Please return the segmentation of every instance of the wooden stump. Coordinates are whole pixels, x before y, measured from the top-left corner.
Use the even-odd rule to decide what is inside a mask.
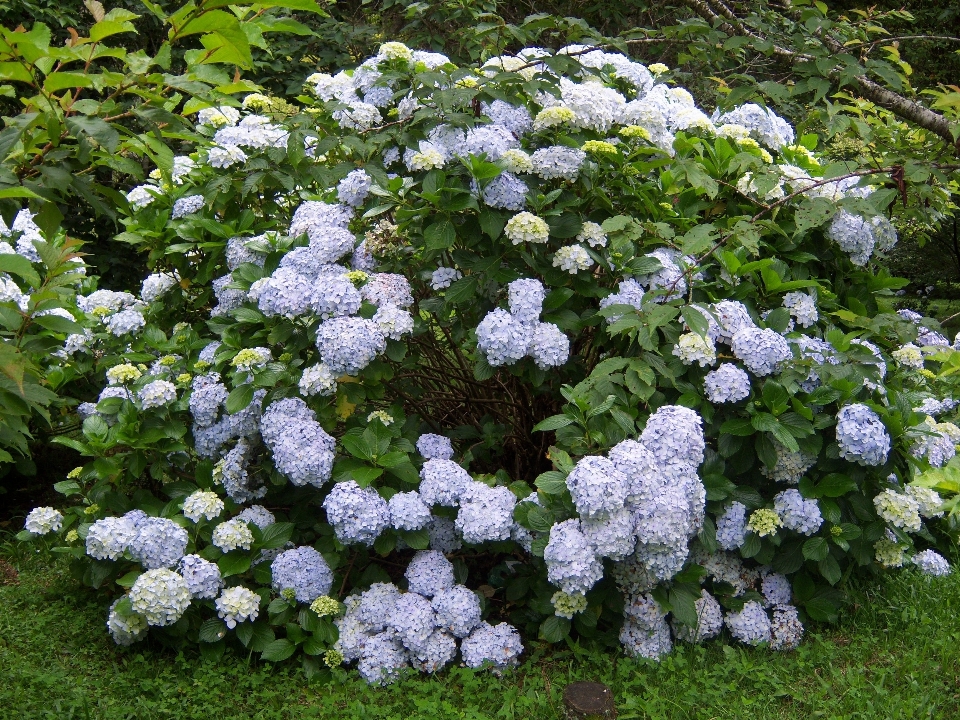
[[[613,695],[609,688],[602,683],[580,681],[566,686],[563,693],[564,712],[567,720],[611,720],[617,717]]]

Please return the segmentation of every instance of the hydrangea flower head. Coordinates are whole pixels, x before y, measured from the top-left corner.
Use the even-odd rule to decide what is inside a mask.
[[[505,236],[515,245],[526,243],[540,244],[548,242],[549,236],[549,227],[544,220],[529,212],[521,212],[508,219],[504,229]]]
[[[747,525],[748,529],[756,534],[760,537],[776,534],[778,528],[783,526],[782,520],[775,510],[767,508],[762,508],[753,512]]]
[[[337,483],[324,501],[323,506],[326,511],[328,521],[333,527],[339,542],[346,544],[359,543],[370,546],[391,521],[387,502],[371,487],[362,488],[353,480],[343,482]]]
[[[177,573],[164,568],[150,569],[138,577],[131,589],[129,595],[134,612],[144,617],[149,625],[161,627],[171,625],[179,620],[191,603],[191,593],[184,579]]]
[[[201,518],[212,520],[221,514],[224,508],[224,502],[213,492],[198,490],[185,499],[183,505],[183,511],[185,516],[194,522],[199,522]]]
[[[271,564],[273,588],[279,592],[285,589],[293,589],[296,601],[304,603],[311,603],[318,598],[328,594],[332,586],[333,574],[322,555],[311,546],[302,546],[279,553]]]
[[[836,435],[841,457],[865,466],[878,466],[886,462],[891,446],[891,439],[885,427],[876,412],[867,406],[855,403],[843,407],[837,415]]]
[[[242,586],[234,586],[224,590],[215,603],[219,618],[224,620],[228,628],[234,629],[238,623],[246,621],[255,621],[259,613],[260,595]]]
[[[238,549],[249,550],[254,539],[246,521],[236,518],[219,524],[214,528],[211,543],[225,552],[230,552]]]
[[[58,511],[51,507],[36,507],[27,516],[25,521],[24,528],[32,534],[37,536],[59,531],[61,529],[63,521],[63,515]]]
[[[951,567],[949,563],[943,556],[931,549],[929,549],[913,556],[911,560],[918,569],[925,574],[933,576],[941,576],[948,575],[951,571]]]

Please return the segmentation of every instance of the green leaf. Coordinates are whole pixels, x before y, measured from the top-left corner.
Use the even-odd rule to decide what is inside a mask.
[[[805,542],[802,550],[804,558],[815,561],[821,561],[829,555],[829,545],[826,539],[821,537],[814,537]]]
[[[832,555],[829,555],[818,563],[818,567],[822,576],[833,586],[842,578],[842,573],[838,563]]]
[[[451,248],[456,241],[456,233],[453,224],[446,218],[427,227],[424,232],[425,248],[429,250],[445,250]]]
[[[117,585],[125,588],[129,588],[133,586],[142,573],[138,570],[132,570],[116,580]]]
[[[554,415],[543,420],[532,428],[534,432],[544,432],[556,430],[567,426],[573,423],[573,419],[565,415]]]
[[[814,198],[812,199],[805,199],[795,213],[794,218],[797,227],[796,234],[800,234],[810,228],[821,226],[834,215],[838,208],[836,204],[825,198]]]
[[[698,623],[698,616],[695,603],[700,597],[699,588],[695,593],[692,587],[679,584],[670,590],[668,597],[672,612],[678,621],[690,627],[696,627]]]
[[[262,549],[274,549],[279,548],[286,544],[291,538],[295,527],[293,523],[283,522],[276,522],[263,530],[262,540],[258,546]]]
[[[228,414],[236,414],[248,406],[253,399],[254,391],[253,385],[243,385],[231,391],[226,400],[226,410]]]
[[[272,662],[281,662],[291,657],[296,650],[296,645],[285,639],[278,639],[269,643],[264,649],[261,655],[262,659]]]
[[[755,431],[754,425],[749,418],[733,418],[726,421],[721,425],[720,434],[727,434],[737,436],[746,436],[753,435]]]
[[[428,548],[430,539],[428,529],[421,529],[421,530],[402,532],[401,536],[410,547],[415,550],[424,550]]]
[[[477,275],[471,275],[462,278],[452,283],[450,287],[445,290],[445,298],[449,303],[456,304],[460,304],[474,300],[478,285]]]
[[[745,558],[751,558],[757,555],[761,549],[761,540],[755,533],[748,533],[745,538],[744,542],[740,548],[741,555]]]
[[[839,617],[838,608],[834,602],[824,597],[816,597],[803,604],[804,608],[811,618],[820,622],[828,622],[832,623],[837,621]]]
[[[39,287],[42,281],[39,275],[34,269],[29,261],[25,258],[16,254],[10,253],[8,254],[0,254],[0,272],[10,273],[19,276],[35,288]]]
[[[214,643],[219,641],[225,637],[227,633],[227,628],[223,620],[216,618],[210,618],[201,625],[199,632],[199,638],[202,643]]]
[[[570,620],[555,615],[551,615],[541,625],[539,631],[539,638],[550,643],[555,643],[559,642],[569,635],[571,624]]]
[[[76,136],[85,135],[94,138],[106,150],[111,153],[115,152],[120,142],[119,132],[103,119],[95,116],[74,115],[65,119],[65,123],[68,129]]]
[[[850,476],[838,473],[833,473],[824,477],[814,488],[811,494],[815,497],[839,497],[858,489],[857,484]]]
[[[566,482],[566,474],[562,472],[554,470],[543,473],[536,478],[535,484],[539,490],[549,495],[557,495],[561,494],[567,489]]]
[[[77,323],[56,315],[34,316],[34,322],[44,328],[55,332],[67,334],[73,333],[82,334],[85,329]]]
[[[55,491],[68,497],[75,494],[79,494],[81,491],[80,485],[76,481],[70,480],[66,480],[55,483],[54,486]]]
[[[216,562],[219,568],[223,577],[227,577],[243,573],[247,571],[251,564],[251,559],[249,555],[242,551],[238,550],[227,553]]]

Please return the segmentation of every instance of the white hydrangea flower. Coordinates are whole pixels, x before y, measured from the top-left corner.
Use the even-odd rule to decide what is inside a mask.
[[[589,269],[594,263],[593,260],[585,249],[578,245],[573,245],[560,248],[555,254],[552,262],[553,266],[572,274],[576,274],[581,271]]]
[[[681,359],[685,365],[690,365],[696,362],[702,367],[711,366],[716,360],[716,349],[713,341],[696,333],[691,332],[682,334],[673,350],[673,354]]]
[[[199,522],[201,518],[212,520],[220,515],[225,506],[223,502],[216,493],[208,491],[199,490],[186,497],[183,504],[183,512],[185,517],[195,522]]]
[[[515,246],[527,242],[537,244],[547,243],[549,236],[549,227],[543,219],[531,213],[524,211],[515,215],[507,221],[504,231],[506,236]]]

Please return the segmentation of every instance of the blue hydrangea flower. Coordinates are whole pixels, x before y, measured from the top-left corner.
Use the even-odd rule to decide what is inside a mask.
[[[885,463],[891,447],[891,439],[878,415],[865,404],[851,404],[842,408],[838,414],[836,431],[841,457],[864,466],[877,466]]]
[[[728,612],[725,619],[725,623],[730,631],[734,638],[746,644],[755,645],[771,641],[771,628],[770,619],[760,603],[753,601],[748,601],[739,612]]]
[[[746,525],[746,506],[739,502],[735,501],[727,506],[722,515],[717,517],[716,526],[716,537],[718,545],[725,550],[734,550],[740,547],[744,542],[747,530]]]
[[[437,593],[433,598],[432,605],[436,613],[436,625],[458,638],[463,638],[470,634],[481,622],[482,617],[480,600],[476,593],[462,585],[455,585]]]
[[[465,542],[476,544],[489,541],[509,540],[513,525],[513,512],[516,505],[516,497],[510,489],[505,487],[490,487],[480,482],[471,482],[463,491],[460,498],[460,509],[454,524]]]
[[[337,195],[340,202],[354,208],[362,205],[368,194],[372,183],[372,178],[362,169],[358,169],[350,172],[340,182],[337,187]],[[388,88],[384,88],[388,94],[392,95]]]
[[[750,393],[750,379],[746,372],[732,363],[722,363],[717,369],[707,373],[704,379],[704,390],[709,401],[713,403],[733,403],[747,398]]]
[[[177,570],[184,580],[193,598],[211,600],[217,597],[224,585],[219,568],[216,564],[208,561],[192,553],[181,558],[178,565]]]
[[[736,357],[741,360],[752,373],[760,377],[775,373],[783,362],[793,357],[786,339],[775,331],[770,329],[761,329],[754,327],[745,327],[737,332],[732,341],[732,348]]]
[[[430,507],[423,502],[419,493],[415,491],[398,493],[392,496],[388,502],[391,525],[394,529],[412,531],[422,529],[428,524],[431,518]]]
[[[519,656],[523,650],[523,645],[519,634],[516,629],[506,623],[501,623],[495,627],[483,622],[461,643],[461,654],[465,665],[472,668],[479,668],[489,663],[496,669],[502,669],[516,664]]]
[[[801,496],[798,490],[791,488],[776,495],[774,501],[774,509],[783,522],[784,527],[804,535],[812,535],[818,531],[823,521],[817,501],[813,499],[806,499]]]
[[[594,550],[581,531],[580,522],[574,518],[556,524],[551,527],[548,543],[544,551],[544,559],[547,565],[548,580],[559,587],[565,592],[572,594],[576,593],[585,594],[603,577],[603,567]]]
[[[317,346],[323,363],[336,375],[356,375],[386,349],[386,340],[380,328],[375,322],[358,317],[338,317],[325,320],[317,330]]]
[[[332,586],[333,574],[323,556],[309,545],[281,552],[273,561],[271,567],[273,588],[278,592],[287,589],[293,589],[297,601],[303,603],[311,603],[317,598],[328,594]]]
[[[389,526],[390,518],[387,502],[371,487],[361,488],[354,480],[336,483],[330,493],[324,501],[323,506],[326,511],[328,521],[333,527],[338,540],[344,544],[359,543],[370,546],[385,528]]]
[[[434,459],[449,460],[453,457],[454,451],[450,439],[444,436],[430,433],[420,435],[416,444],[417,450],[425,459]]]
[[[136,536],[130,541],[129,548],[131,556],[148,570],[152,569],[173,567],[184,555],[189,539],[187,531],[167,518],[148,518],[138,527]]]

